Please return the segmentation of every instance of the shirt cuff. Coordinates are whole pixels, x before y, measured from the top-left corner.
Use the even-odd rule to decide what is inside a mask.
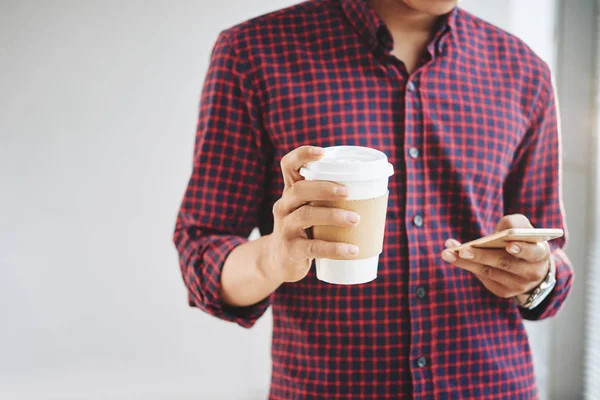
[[[246,307],[234,307],[228,306],[222,303],[221,295],[221,277],[222,269],[226,259],[234,248],[248,241],[247,239],[238,236],[228,235],[214,235],[204,238],[208,244],[202,256],[201,262],[202,268],[202,272],[199,277],[203,295],[203,300],[201,304],[197,304],[190,292],[189,301],[190,306],[200,308],[212,315],[223,320],[234,322],[245,328],[251,328],[256,322],[265,312],[271,303],[272,294],[262,301],[254,305]]]
[[[560,250],[553,253],[556,267],[556,284],[551,292],[538,306],[531,310],[519,308],[524,319],[533,321],[545,319],[556,315],[562,306],[572,287],[573,271],[570,262],[564,253]]]

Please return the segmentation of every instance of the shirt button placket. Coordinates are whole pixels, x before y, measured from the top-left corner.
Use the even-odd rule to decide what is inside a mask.
[[[430,318],[423,308],[428,306],[426,301],[427,293],[425,283],[428,278],[426,261],[422,259],[424,253],[421,247],[426,245],[423,230],[426,222],[423,213],[425,207],[426,189],[425,184],[426,180],[422,154],[426,150],[423,146],[424,129],[422,104],[419,94],[417,82],[413,76],[406,84],[405,99],[405,136],[406,162],[409,179],[406,184],[407,188],[407,200],[406,215],[409,219],[407,223],[410,251],[410,280],[409,285],[412,289],[413,297],[410,303],[411,324],[413,328],[413,343],[418,343],[410,350],[414,361],[413,367],[419,371],[414,378],[421,382],[429,376],[427,368],[430,364],[431,338],[425,327],[431,325],[431,321],[423,319]]]

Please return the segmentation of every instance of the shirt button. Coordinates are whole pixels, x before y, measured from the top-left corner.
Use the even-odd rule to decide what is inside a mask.
[[[415,147],[411,147],[409,150],[409,154],[411,158],[415,159],[419,157],[420,153],[418,149]]]
[[[424,223],[423,217],[420,215],[416,215],[413,220],[414,225],[418,227],[422,227]]]
[[[407,87],[408,91],[413,92],[416,90],[416,86],[414,82],[413,81],[409,81]]]
[[[419,286],[416,291],[416,296],[420,299],[422,299],[426,297],[426,290],[423,286]]]
[[[417,365],[419,368],[423,368],[423,367],[427,366],[427,359],[424,357],[419,357],[417,360]]]

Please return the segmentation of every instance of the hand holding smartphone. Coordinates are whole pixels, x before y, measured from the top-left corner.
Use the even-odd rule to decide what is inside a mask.
[[[488,249],[501,249],[506,247],[511,242],[518,242],[537,243],[551,240],[562,237],[565,232],[561,229],[526,228],[511,228],[465,243],[452,249],[458,251],[465,247],[471,246],[469,247]]]

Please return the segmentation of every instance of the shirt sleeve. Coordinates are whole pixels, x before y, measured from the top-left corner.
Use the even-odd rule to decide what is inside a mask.
[[[565,232],[565,237],[549,242],[556,265],[556,276],[557,282],[553,290],[542,303],[532,310],[520,309],[524,318],[530,320],[539,320],[554,316],[562,306],[572,286],[573,270],[570,262],[563,249],[567,242],[567,231],[563,206],[561,184],[562,177],[561,142],[558,120],[558,108],[553,86],[548,78],[548,83],[539,95],[537,111],[533,115],[531,126],[516,154],[511,173],[505,182],[505,206],[506,214],[521,213],[528,217],[534,227],[545,228],[562,228]]]
[[[265,193],[265,181],[266,159],[262,150],[258,110],[252,83],[248,77],[249,63],[241,58],[230,45],[227,31],[219,36],[212,53],[209,69],[203,86],[193,162],[193,170],[178,215],[173,240],[178,251],[183,279],[188,290],[189,304],[223,320],[235,322],[244,327],[250,328],[270,305],[270,298],[247,308],[232,308],[224,306],[220,297],[222,267],[229,253],[237,246],[246,242],[250,233],[258,224],[261,204]]]

